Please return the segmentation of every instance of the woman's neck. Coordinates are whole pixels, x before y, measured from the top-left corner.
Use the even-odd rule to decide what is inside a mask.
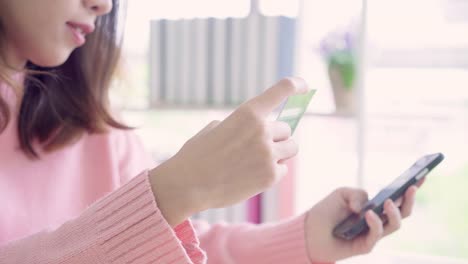
[[[6,81],[7,82],[14,82],[9,85],[13,85],[13,89],[18,97],[21,98],[22,90],[23,92],[23,87],[22,83],[18,82],[20,78],[18,77],[23,76],[24,69],[27,61],[22,59],[21,58],[13,47],[6,45],[1,45],[4,47],[0,55],[0,82]],[[1,80],[5,78],[7,80]]]
[[[0,74],[8,76],[14,76],[23,71],[26,65],[27,61],[26,59],[23,59],[18,50],[7,42],[2,45],[0,56]]]

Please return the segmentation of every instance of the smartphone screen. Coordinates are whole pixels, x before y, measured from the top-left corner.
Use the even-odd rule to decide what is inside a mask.
[[[367,211],[372,209],[376,213],[382,216],[383,210],[383,205],[386,200],[391,199],[394,201],[404,194],[410,186],[416,183],[424,177],[445,158],[442,153],[435,154],[427,155],[422,157],[417,161],[400,176],[382,190],[372,199],[365,204],[359,214],[352,214],[336,227],[333,232],[334,235],[348,240],[355,237],[368,229],[364,216]]]

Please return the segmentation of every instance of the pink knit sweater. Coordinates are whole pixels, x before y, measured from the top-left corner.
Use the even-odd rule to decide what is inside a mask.
[[[12,90],[4,85],[0,85],[0,95],[12,108],[13,118],[6,130],[0,134],[0,213],[0,263],[201,263],[227,263],[258,264],[309,263],[304,240],[304,215],[280,223],[259,225],[243,224],[232,225],[218,224],[211,226],[205,223],[186,221],[175,228],[171,228],[159,210],[153,196],[146,171],[152,164],[141,143],[132,132],[116,130],[104,135],[85,135],[77,142],[63,149],[48,154],[42,153],[42,159],[35,161],[29,160],[19,149],[16,128],[17,103]]]

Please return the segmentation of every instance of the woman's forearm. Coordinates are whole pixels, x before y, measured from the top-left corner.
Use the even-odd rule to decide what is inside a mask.
[[[69,221],[52,231],[44,231],[16,241],[0,247],[0,263],[44,263],[51,264],[86,263],[90,264],[105,263],[171,263],[176,259],[178,263],[191,264],[204,262],[204,257],[189,221],[174,228],[168,224],[155,202],[149,181],[148,173],[144,172],[128,183],[95,203],[76,218]]]

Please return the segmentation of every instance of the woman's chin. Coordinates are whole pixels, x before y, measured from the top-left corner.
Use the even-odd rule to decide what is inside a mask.
[[[45,54],[44,52],[43,56],[39,56],[34,58],[30,58],[30,62],[31,62],[36,65],[42,67],[50,68],[59,66],[65,63],[69,57],[71,53],[70,51],[64,51],[64,52],[52,54]]]

